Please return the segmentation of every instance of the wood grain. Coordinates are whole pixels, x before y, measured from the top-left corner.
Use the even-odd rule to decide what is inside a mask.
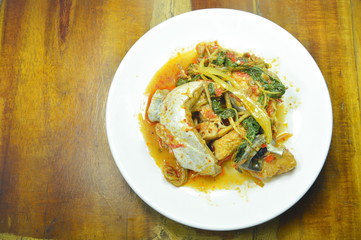
[[[127,236],[137,237],[142,231],[132,231],[134,226],[144,225],[146,208],[125,183],[115,165],[108,147],[104,124],[105,104],[109,87],[115,71],[121,59],[134,42],[147,30],[151,13],[144,10],[152,6],[146,1],[129,2],[125,5],[118,1],[109,1],[105,4],[98,1],[4,1],[2,7],[2,30],[3,36],[1,46],[1,86],[0,90],[2,98],[1,164],[0,227],[1,231],[14,233],[18,235],[48,238],[56,237],[66,239],[71,234],[72,239],[98,239],[103,237],[120,238]],[[135,209],[127,213],[128,208]]]
[[[361,99],[360,83],[361,79],[361,0],[324,1],[320,0],[303,1],[283,0],[276,1],[266,0],[218,0],[151,1],[143,0],[57,0],[53,1],[17,0],[0,0],[0,239],[28,237],[46,239],[357,239],[361,234],[359,226],[361,222],[361,169],[360,165]],[[268,222],[255,227],[236,231],[222,232],[205,231],[184,226],[161,215],[145,204],[129,187],[117,169],[109,150],[105,129],[105,107],[108,91],[116,69],[130,47],[150,28],[171,17],[190,10],[215,7],[230,8],[251,12],[272,20],[291,33],[305,46],[318,64],[326,80],[332,99],[334,123],[331,148],[322,172],[310,190],[297,204],[280,216]]]
[[[293,7],[283,8],[284,17],[280,14],[271,14],[267,12],[273,5],[270,1],[261,6],[261,12],[266,13],[268,18],[276,22],[288,22],[283,26],[298,38],[309,51],[321,68],[330,91],[333,107],[334,124],[332,145],[324,168],[315,184],[306,196],[280,219],[281,226],[279,230],[280,236],[291,239],[304,237],[308,239],[314,239],[320,236],[328,236],[332,239],[339,238],[355,238],[361,234],[360,230],[352,224],[359,221],[360,205],[360,189],[359,180],[360,168],[357,163],[360,158],[360,137],[356,134],[360,126],[360,104],[357,98],[359,91],[358,84],[359,80],[356,71],[356,58],[352,23],[351,8],[348,2],[323,2],[311,1],[308,6],[308,12],[302,12],[302,18],[298,18],[301,5],[297,5],[292,0],[285,4]],[[291,15],[297,24],[293,24],[288,21],[287,15]],[[324,18],[318,17],[321,13],[325,14]],[[314,216],[324,216],[318,219]],[[288,235],[292,231],[292,236]]]
[[[173,0],[166,1],[158,0],[154,0],[152,18],[150,24],[150,28],[151,28],[168,19],[175,16],[192,10],[191,4],[191,0],[177,0],[179,1]]]

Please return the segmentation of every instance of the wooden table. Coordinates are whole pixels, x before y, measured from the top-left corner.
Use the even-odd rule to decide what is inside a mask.
[[[299,1],[283,0],[245,0],[241,1],[221,0],[168,1],[128,0],[32,0],[0,0],[0,217],[0,239],[28,239],[32,238],[77,239],[354,239],[361,236],[361,129],[360,112],[361,87],[361,0],[326,1],[322,0]],[[108,146],[105,128],[105,107],[108,91],[117,67],[128,50],[147,30],[168,18],[184,12],[211,7],[220,7],[238,9],[254,13],[274,21],[299,39],[315,59],[324,75],[332,98],[334,123],[332,144],[324,167],[319,177],[305,196],[289,210],[273,220],[252,228],[237,231],[219,232],[199,230],[179,224],[162,216],[144,203],[129,187],[116,167]]]

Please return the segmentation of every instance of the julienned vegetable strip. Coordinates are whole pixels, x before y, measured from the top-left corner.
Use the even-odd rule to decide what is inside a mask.
[[[231,126],[227,126],[220,130],[218,134],[221,137],[227,133],[232,129],[233,129],[233,126],[229,125]],[[243,120],[250,116],[250,115],[247,111],[245,114],[238,118],[238,119],[235,123],[236,125],[240,124]]]
[[[259,103],[254,101],[249,97],[243,93],[240,89],[237,89],[223,80],[216,76],[219,76],[226,80],[233,82],[235,81],[233,78],[219,70],[212,68],[208,67],[200,66],[197,70],[202,74],[210,78],[219,84],[225,89],[231,92],[241,100],[245,106],[251,113],[252,115],[262,128],[266,137],[266,143],[270,143],[272,139],[272,135],[271,124],[270,120],[266,112]]]

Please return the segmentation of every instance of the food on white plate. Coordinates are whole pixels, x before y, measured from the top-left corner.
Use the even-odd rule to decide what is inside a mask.
[[[165,178],[175,186],[181,186],[196,178],[211,178],[214,183],[220,175],[228,175],[230,171],[224,171],[225,166],[231,166],[238,174],[240,178],[245,177],[253,180],[259,185],[263,186],[263,182],[277,175],[290,171],[296,167],[296,160],[290,151],[284,147],[284,143],[292,134],[282,131],[283,96],[287,89],[275,73],[270,71],[270,65],[261,58],[249,53],[239,53],[222,47],[216,42],[204,42],[197,45],[195,51],[182,54],[168,63],[166,68],[160,70],[148,88],[150,93],[149,102],[145,118],[141,120],[142,130],[147,129],[149,134],[144,135],[151,153],[161,167]]]

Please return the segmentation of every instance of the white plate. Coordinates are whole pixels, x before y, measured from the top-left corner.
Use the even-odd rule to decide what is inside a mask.
[[[234,230],[253,226],[269,220],[284,212],[298,201],[312,185],[321,170],[327,156],[332,133],[332,110],[328,90],[319,68],[307,50],[289,33],[274,23],[256,15],[236,10],[222,9],[207,9],[186,13],[172,18],[153,28],[138,40],[123,59],[116,73],[111,86],[107,103],[106,124],[109,143],[114,159],[124,178],[135,192],[149,205],[162,214],[176,221],[193,227],[210,230]],[[183,48],[189,49],[200,42],[218,40],[221,46],[242,52],[250,51],[268,60],[277,59],[276,69],[281,79],[285,78],[289,88],[285,97],[286,101],[295,105],[288,113],[289,131],[295,135],[286,143],[296,157],[298,164],[295,170],[274,179],[262,188],[256,187],[239,191],[231,190],[214,191],[208,194],[200,193],[193,189],[185,187],[177,188],[166,182],[160,170],[148,153],[139,125],[137,117],[143,106],[145,88],[154,75],[175,53]]]

